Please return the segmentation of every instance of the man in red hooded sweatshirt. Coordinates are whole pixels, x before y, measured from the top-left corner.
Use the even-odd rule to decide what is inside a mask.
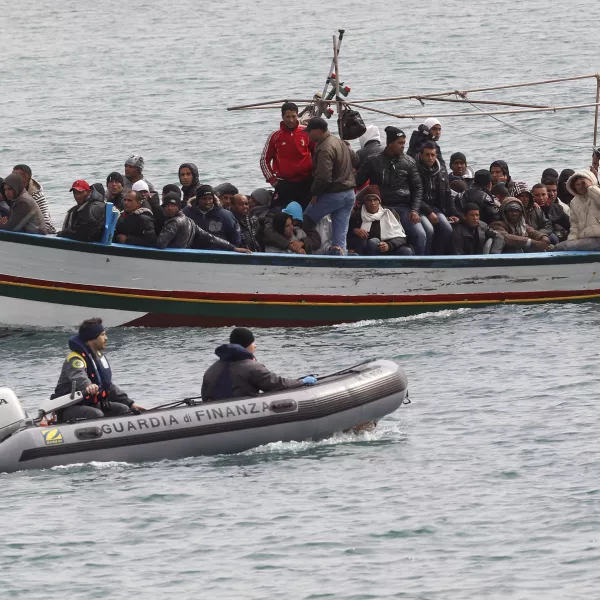
[[[305,209],[309,204],[311,197],[312,173],[312,164],[311,151],[313,147],[309,140],[308,135],[298,121],[298,108],[296,104],[287,101],[281,106],[282,120],[280,124],[280,128],[269,136],[261,156],[260,165],[265,178],[276,190],[274,201],[275,206],[285,207],[291,202],[296,201]]]

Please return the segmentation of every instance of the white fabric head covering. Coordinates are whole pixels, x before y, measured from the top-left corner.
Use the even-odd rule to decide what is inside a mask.
[[[380,133],[379,128],[375,125],[368,125],[364,134],[359,137],[359,142],[362,149],[368,141],[375,140],[381,141]]]
[[[434,126],[438,125],[442,126],[439,120],[433,117],[431,117],[424,120],[423,125],[429,130],[431,130]]]
[[[139,180],[132,185],[132,191],[145,191],[150,192],[149,187],[147,183],[143,180]]]

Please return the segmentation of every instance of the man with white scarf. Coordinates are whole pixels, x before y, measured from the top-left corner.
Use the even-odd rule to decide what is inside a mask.
[[[407,256],[414,255],[414,250],[406,243],[406,234],[400,222],[399,216],[393,210],[382,207],[379,189],[377,185],[371,185],[362,190],[358,197],[360,208],[356,209],[351,216],[348,239],[348,244],[357,254],[366,255],[400,255]]]

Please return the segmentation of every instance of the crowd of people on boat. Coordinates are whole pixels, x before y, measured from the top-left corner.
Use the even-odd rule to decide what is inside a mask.
[[[473,171],[464,152],[454,152],[446,163],[440,145],[442,126],[436,118],[428,118],[412,133],[406,150],[407,136],[399,127],[386,126],[383,139],[377,126],[369,125],[359,140],[361,149],[354,153],[349,143],[330,133],[327,120],[314,116],[303,125],[296,105],[287,101],[281,108],[282,120],[278,129],[269,135],[259,162],[269,188],[263,187],[244,195],[232,182],[214,186],[201,182],[197,166],[189,161],[179,166],[179,184],[166,184],[160,193],[145,176],[145,160],[137,154],[126,159],[122,172],[110,172],[105,183],[77,179],[70,188],[74,202],[58,231],[54,225],[44,193],[28,165],[19,163],[0,183],[0,230],[56,236],[84,242],[100,242],[105,235],[108,202],[119,212],[112,240],[120,244],[166,249],[208,249],[247,253],[255,252],[344,255],[462,255],[573,250],[600,250],[600,188],[598,184],[599,151],[594,151],[590,168],[578,170],[546,168],[534,186],[512,178],[507,161],[495,160],[488,169]]]
[[[70,352],[63,363],[57,384],[51,399],[70,397],[73,391],[81,392],[81,397],[55,410],[57,422],[68,422],[141,412],[147,409],[132,400],[113,380],[112,370],[105,352],[108,338],[102,319],[96,317],[83,321],[79,327],[77,335],[72,336],[68,342]],[[243,327],[236,327],[231,331],[228,342],[217,347],[215,353],[219,359],[210,366],[205,373],[202,381],[201,396],[203,403],[228,399],[257,396],[262,392],[272,392],[317,384],[317,377],[308,375],[298,379],[283,377],[271,371],[255,358],[256,342],[253,332]]]

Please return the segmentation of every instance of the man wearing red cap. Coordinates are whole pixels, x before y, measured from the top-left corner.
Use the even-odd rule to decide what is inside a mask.
[[[86,242],[97,242],[101,241],[105,220],[105,204],[102,194],[92,187],[84,180],[76,180],[69,191],[73,193],[76,205],[68,211],[62,229],[56,236]]]

